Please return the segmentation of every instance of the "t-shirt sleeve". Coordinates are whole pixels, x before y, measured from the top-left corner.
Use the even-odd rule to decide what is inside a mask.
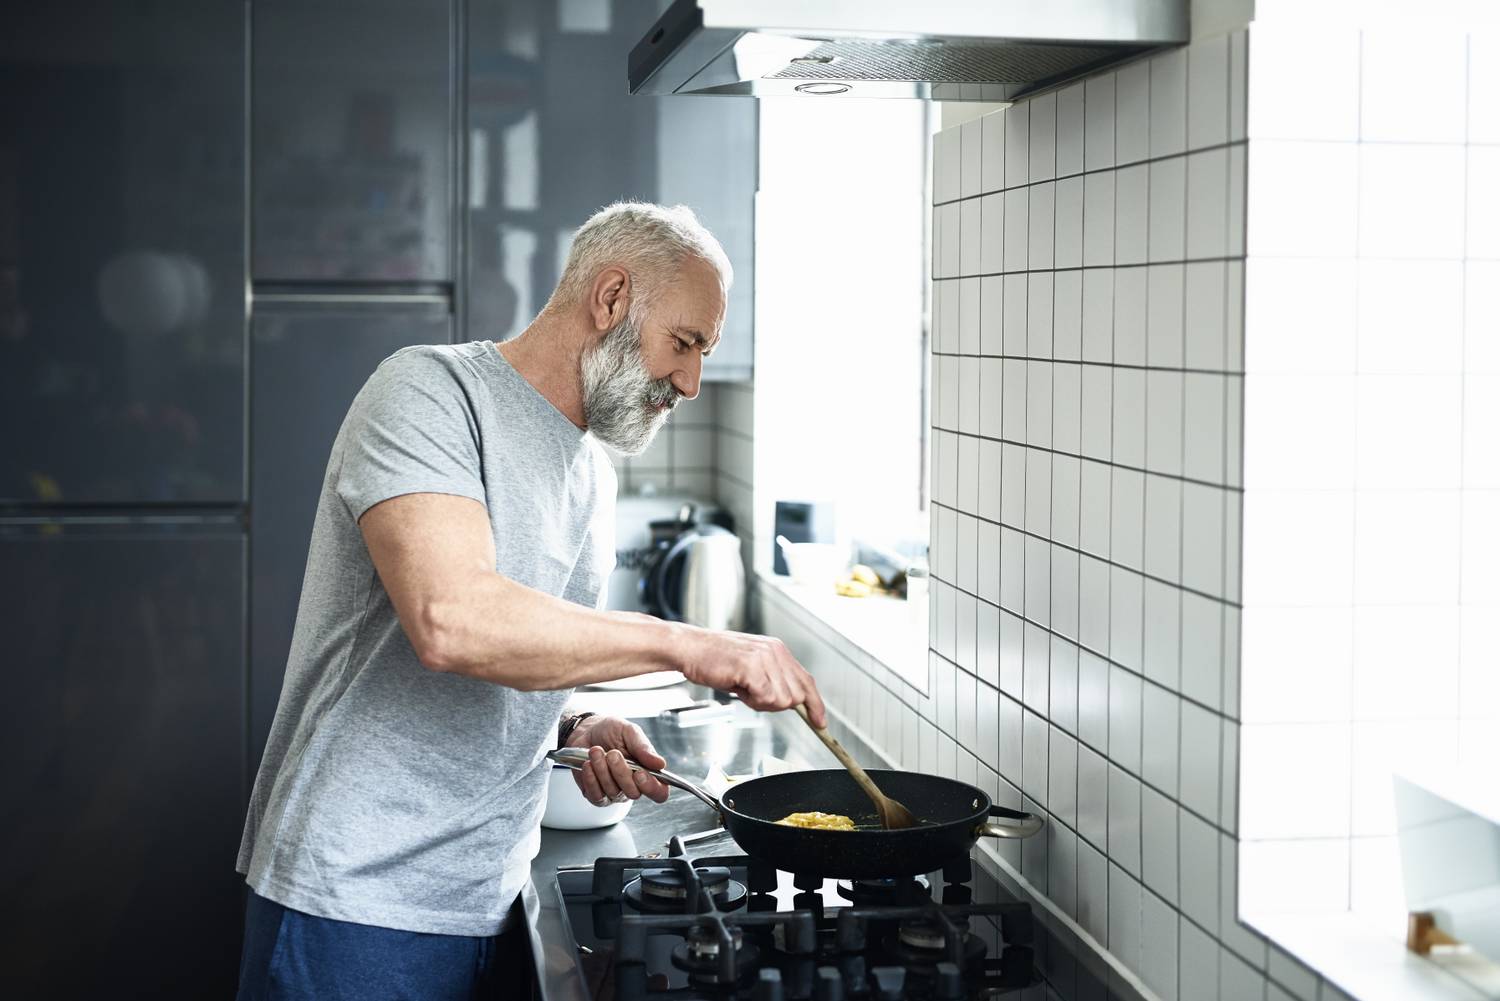
[[[346,419],[335,488],[357,521],[372,506],[393,497],[415,493],[439,493],[469,497],[485,503],[476,419],[472,403],[454,366],[462,363],[425,348],[400,352],[381,364],[357,396]]]

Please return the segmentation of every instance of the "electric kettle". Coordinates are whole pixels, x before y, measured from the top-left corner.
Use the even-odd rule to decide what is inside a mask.
[[[738,536],[718,526],[700,525],[682,532],[649,571],[642,583],[646,608],[665,618],[713,629],[740,630],[744,624],[745,577]]]

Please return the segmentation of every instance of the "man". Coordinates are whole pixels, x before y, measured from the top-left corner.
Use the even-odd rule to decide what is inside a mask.
[[[549,750],[561,742],[591,750],[579,788],[594,803],[667,796],[663,783],[627,768],[626,754],[656,768],[666,765],[634,724],[608,717],[562,718],[572,687],[666,669],[739,696],[757,710],[780,710],[804,703],[821,724],[824,707],[811,678],[777,639],[708,630],[597,608],[613,563],[614,472],[601,443],[628,455],[643,452],[676,404],[698,393],[702,360],[718,343],[732,271],[720,246],[688,210],[627,202],[596,213],[576,235],[559,287],[536,320],[511,342],[407,348],[383,362],[355,399],[332,448],[316,518],[283,692],[248,811],[238,866],[250,886],[239,998],[465,999],[499,993],[498,979],[516,960],[515,902],[538,846]]]

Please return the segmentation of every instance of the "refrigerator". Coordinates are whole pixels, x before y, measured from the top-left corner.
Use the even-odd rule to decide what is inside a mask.
[[[0,638],[7,692],[0,711],[6,754],[0,774],[0,895],[9,911],[0,957],[8,996],[53,998],[222,997],[232,994],[243,896],[232,868],[244,803],[246,564],[244,278],[244,6],[236,0],[158,0],[149,5],[61,0],[8,8],[0,41]]]

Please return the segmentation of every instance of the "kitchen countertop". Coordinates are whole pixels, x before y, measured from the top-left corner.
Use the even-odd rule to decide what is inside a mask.
[[[541,997],[546,1001],[590,1001],[564,918],[555,878],[558,867],[589,867],[597,857],[665,857],[670,837],[713,831],[719,826],[714,812],[689,794],[673,789],[665,805],[639,799],[622,822],[610,828],[587,831],[542,830],[541,848],[531,867],[531,882],[523,893]],[[794,713],[760,714],[735,702],[731,717],[699,726],[684,727],[658,718],[636,719],[673,771],[699,781],[715,766],[732,776],[754,774],[767,758],[777,758],[794,768],[836,766],[830,754]],[[1066,1000],[1085,996],[1098,1001],[1146,1001],[1121,980],[1116,970],[1033,903],[1038,936],[1035,960],[1058,996]],[[974,884],[977,899],[1028,899],[1026,892],[979,851],[975,851]],[[856,760],[876,762],[878,757],[852,737],[843,742]],[[692,688],[693,698],[715,698],[710,689]],[[737,851],[722,832],[714,841]],[[700,855],[707,846],[693,846]]]

